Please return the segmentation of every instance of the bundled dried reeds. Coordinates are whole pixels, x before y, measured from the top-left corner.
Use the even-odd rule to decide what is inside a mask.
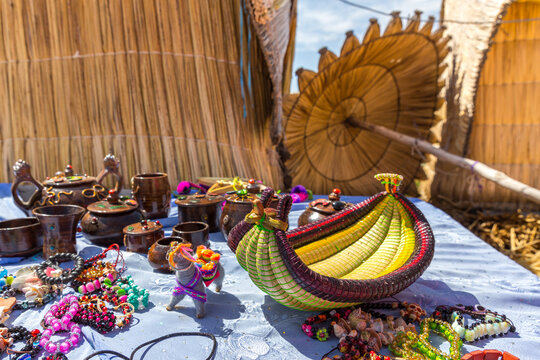
[[[443,19],[463,21],[459,23],[450,21],[446,23],[451,40],[453,62],[447,97],[448,103],[447,122],[443,131],[441,147],[453,153],[477,160],[535,188],[540,188],[540,115],[538,99],[540,95],[540,68],[538,64],[540,57],[540,1],[517,1],[497,0],[483,1],[480,6],[474,3],[451,0],[445,0],[443,8]],[[438,162],[437,173],[432,188],[433,201],[447,201],[462,208],[470,205],[494,208],[505,207],[509,209],[533,208],[533,204],[526,204],[518,195],[472,175],[470,171],[459,169],[452,165]]]
[[[239,176],[259,178],[276,187],[281,185],[281,173],[277,156],[268,133],[273,111],[272,71],[280,71],[289,66],[290,56],[280,68],[269,68],[260,42],[254,34],[253,16],[241,1],[181,0],[125,0],[120,1],[100,0],[14,0],[1,2],[0,55],[0,155],[2,162],[0,181],[11,181],[11,167],[18,158],[25,158],[32,166],[35,177],[40,180],[71,163],[76,171],[96,174],[101,167],[104,154],[113,151],[122,160],[122,170],[127,180],[135,173],[158,170],[168,172],[172,184],[182,180],[194,180],[200,176]],[[272,24],[275,35],[287,40],[291,36],[290,17],[282,16]],[[280,1],[274,11],[294,13],[291,1]],[[285,41],[278,46],[287,49]]]
[[[371,194],[378,191],[372,180],[375,173],[395,171],[404,175],[403,192],[415,193],[414,179],[424,179],[425,175],[421,165],[426,160],[419,150],[365,130],[361,124],[376,124],[423,140],[435,140],[430,131],[439,118],[434,113],[445,102],[438,96],[443,84],[438,80],[445,68],[441,64],[448,51],[441,29],[432,32],[433,17],[420,28],[420,13],[418,12],[404,27],[397,13],[382,34],[378,22],[373,18],[362,42],[350,32],[343,45],[339,56],[326,49],[322,49],[317,72],[301,69],[297,73],[300,93],[286,96],[284,103],[286,126],[284,143],[290,155],[286,165],[294,183],[301,183],[319,193],[329,193],[335,186],[350,194]]]

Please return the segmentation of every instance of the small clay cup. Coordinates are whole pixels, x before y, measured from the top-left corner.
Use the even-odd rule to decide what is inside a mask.
[[[22,218],[0,221],[0,257],[22,257],[32,255],[42,250],[43,239],[41,227],[39,221],[36,217],[30,217],[28,218]]]
[[[139,207],[147,212],[147,219],[155,219],[168,217],[171,199],[171,192],[167,173],[144,173],[135,175],[131,180],[132,190],[132,197],[139,203]]]
[[[179,224],[178,224],[173,227],[172,235],[182,238],[193,245],[193,249],[197,249],[198,245],[203,245],[210,248],[209,235],[209,227],[207,223],[201,222],[184,222]]]
[[[76,248],[76,237],[77,225],[80,219],[86,211],[83,207],[76,205],[52,205],[35,208],[31,211],[39,220],[43,234],[43,258],[47,259],[51,256],[58,253],[77,253]]]
[[[165,272],[172,272],[167,258],[167,254],[170,249],[171,251],[171,243],[175,242],[180,243],[184,240],[180,237],[172,236],[170,237],[165,237],[155,242],[150,248],[148,252],[148,260],[150,264],[155,270]]]

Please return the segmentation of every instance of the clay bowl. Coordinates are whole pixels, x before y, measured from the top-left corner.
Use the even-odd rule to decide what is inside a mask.
[[[180,243],[184,241],[181,237],[172,236],[170,237],[165,237],[155,242],[150,248],[148,252],[148,260],[150,264],[155,270],[165,272],[173,272],[169,265],[167,257],[167,253],[171,248],[171,243],[174,242]]]
[[[186,241],[192,244],[195,251],[199,245],[203,245],[208,248],[210,247],[209,236],[209,225],[203,222],[197,222],[194,221],[190,222],[185,222],[178,224],[173,227],[172,234],[174,236],[183,238]]]
[[[43,239],[41,227],[39,221],[36,217],[30,217],[26,218],[20,218],[2,221],[0,223],[0,257],[20,257],[32,255],[42,250]]]

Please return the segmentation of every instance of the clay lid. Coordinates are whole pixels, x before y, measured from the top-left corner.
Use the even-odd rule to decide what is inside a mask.
[[[226,200],[228,202],[240,203],[245,204],[251,204],[255,199],[259,199],[262,195],[262,193],[255,194],[251,193],[250,193],[246,190],[240,190],[234,192],[228,193]],[[279,198],[277,194],[274,194],[274,200],[277,200]]]
[[[140,222],[129,225],[123,228],[123,233],[127,235],[145,235],[154,233],[162,230],[163,228],[162,224],[158,221],[141,220]]]
[[[124,213],[133,211],[137,209],[138,205],[137,201],[130,199],[123,201],[119,199],[117,192],[113,189],[111,189],[107,198],[104,200],[92,203],[87,208],[89,212],[100,214],[109,214],[111,215]]]
[[[351,205],[340,200],[341,192],[338,188],[332,190],[332,192],[327,199],[318,199],[313,201],[309,203],[309,208],[324,214],[332,214],[342,210],[346,207]]]
[[[205,206],[214,205],[223,202],[225,198],[223,196],[217,195],[196,194],[194,195],[181,195],[177,200],[176,198],[175,202],[179,207],[198,206]]]
[[[51,178],[47,178],[44,182],[43,180],[43,185],[47,187],[49,186],[56,187],[69,187],[76,186],[93,183],[98,183],[95,177],[84,175],[75,175],[67,176],[59,174]]]

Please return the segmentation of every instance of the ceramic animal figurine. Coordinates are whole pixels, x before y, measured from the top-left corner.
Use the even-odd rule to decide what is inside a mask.
[[[168,255],[169,266],[175,271],[177,285],[174,289],[171,299],[166,308],[169,312],[187,295],[192,298],[196,309],[196,314],[197,318],[205,317],[206,289],[213,281],[217,293],[221,290],[225,272],[219,260],[219,254],[215,253],[211,250],[201,245],[197,249],[197,259],[191,255],[193,251],[190,243],[184,243],[176,244]]]

